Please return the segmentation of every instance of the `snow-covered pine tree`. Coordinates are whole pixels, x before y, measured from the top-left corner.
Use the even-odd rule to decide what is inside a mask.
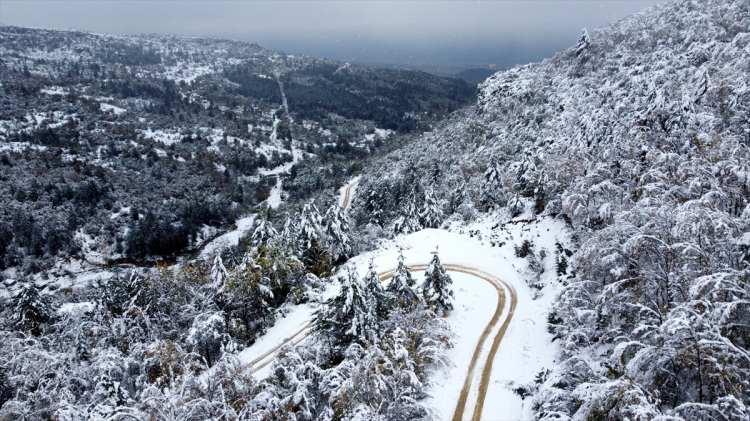
[[[425,303],[435,311],[439,315],[444,316],[453,309],[452,299],[453,300],[452,280],[445,270],[440,261],[437,251],[436,251],[425,273],[425,279],[422,288],[422,292]]]
[[[299,256],[306,269],[319,277],[328,276],[331,268],[331,257],[323,242],[323,231],[321,225],[322,218],[317,208],[312,201],[304,206],[302,211],[298,215],[293,228],[297,235],[294,242],[295,248],[295,254]]]
[[[502,180],[500,165],[499,160],[494,155],[490,160],[490,161],[484,173],[485,186],[494,187],[500,184]]]
[[[372,297],[363,283],[359,280],[354,271],[350,268],[346,277],[340,278],[341,288],[339,294],[326,302],[325,306],[316,312],[315,330],[328,337],[335,346],[343,348],[352,342],[356,342],[364,344],[377,342],[378,319]]]
[[[580,56],[585,53],[585,52],[589,47],[591,42],[589,34],[586,28],[584,28],[575,48],[575,52],[576,56]]]
[[[335,203],[326,211],[324,221],[324,230],[326,237],[327,247],[331,256],[334,261],[339,261],[346,258],[351,255],[352,251],[351,239],[350,237],[351,231],[348,219],[343,209]]]
[[[379,276],[375,269],[372,259],[369,263],[369,268],[364,280],[364,284],[373,299],[373,303],[379,320],[382,320],[386,318],[390,310],[389,301],[386,293],[383,287]]]
[[[0,365],[0,407],[2,407],[5,402],[10,400],[15,394],[12,386],[11,385],[4,367]]]
[[[258,219],[256,227],[253,232],[251,236],[251,246],[256,247],[267,246],[271,240],[277,239],[279,235],[271,222],[264,216]]]
[[[228,276],[228,272],[225,266],[221,257],[220,253],[217,253],[210,270],[210,278],[212,286],[215,290],[219,291],[223,290],[226,280]]]
[[[220,304],[228,319],[234,319],[235,323],[228,323],[230,329],[234,329],[232,336],[251,341],[270,324],[273,322],[274,316],[272,305],[273,295],[270,279],[264,274],[261,266],[256,263],[252,256],[248,253],[243,257],[243,261],[230,272],[224,292],[220,298]]]
[[[322,230],[320,224],[322,218],[317,208],[313,202],[311,202],[304,205],[303,209],[298,216],[298,246],[301,251],[307,250],[312,247],[314,242],[320,243],[320,239]]]
[[[297,255],[297,246],[296,242],[299,231],[299,228],[292,217],[287,216],[281,232],[279,238],[279,245],[294,255]]]
[[[499,206],[503,206],[506,200],[503,193],[501,165],[497,157],[493,156],[488,164],[487,168],[484,173],[484,181],[480,188],[481,188],[481,198],[483,209],[490,209]],[[462,190],[457,190],[462,193]]]
[[[40,294],[35,285],[31,282],[26,282],[15,298],[14,309],[13,313],[15,318],[14,323],[18,329],[28,331],[33,335],[37,336],[41,334],[42,326],[52,320],[53,316],[53,311],[48,300]]]
[[[404,262],[404,258],[402,250],[399,251],[398,264],[386,289],[394,305],[408,310],[414,308],[420,301],[420,297],[413,289],[415,282],[410,272]]]
[[[420,230],[423,228],[420,222],[419,214],[415,203],[413,199],[411,199],[401,208],[401,214],[394,224],[394,232],[397,234],[409,234]]]
[[[223,312],[211,312],[200,314],[194,318],[186,340],[193,350],[203,358],[208,366],[212,366],[226,350],[233,350],[232,341],[227,329]]]
[[[435,195],[433,191],[429,190],[425,192],[425,199],[420,214],[420,220],[423,227],[428,228],[438,228],[444,219],[444,214],[442,205]]]

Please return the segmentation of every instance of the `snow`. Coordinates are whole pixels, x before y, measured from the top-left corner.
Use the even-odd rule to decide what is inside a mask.
[[[352,201],[358,184],[361,177],[358,176],[353,178],[343,186],[339,190],[339,206],[344,208],[348,208]],[[348,198],[346,194],[347,188],[349,188],[349,193]],[[346,203],[344,202],[348,199]]]
[[[95,306],[94,302],[88,301],[83,302],[72,302],[64,303],[58,308],[57,313],[62,316],[67,315],[74,316],[79,315],[83,313],[89,312],[94,310]]]
[[[235,221],[236,228],[214,239],[203,248],[200,253],[200,258],[206,260],[210,260],[218,253],[227,248],[237,246],[241,238],[245,236],[252,228],[256,217],[253,213],[253,215],[246,216]]]
[[[517,294],[517,307],[493,361],[493,369],[483,410],[485,415],[502,413],[505,419],[528,419],[532,416],[529,404],[511,390],[516,387],[531,382],[541,369],[552,367],[556,349],[546,328],[547,313],[559,289],[555,280],[554,259],[551,252],[557,240],[567,244],[568,238],[562,222],[550,219],[541,219],[532,223],[510,223],[495,229],[498,215],[487,216],[468,226],[455,223],[448,229],[428,229],[398,237],[385,243],[377,250],[359,255],[348,262],[361,276],[365,275],[371,258],[378,272],[394,268],[400,248],[408,265],[427,264],[436,248],[444,265],[458,264],[486,272],[512,285]],[[495,310],[498,294],[490,283],[476,276],[449,270],[455,295],[455,309],[446,318],[455,335],[455,347],[447,351],[451,364],[432,373],[426,401],[436,419],[450,419],[452,415],[478,339]],[[280,321],[254,345],[241,352],[241,362],[251,361],[298,332],[313,318],[311,307],[294,307],[288,316]],[[524,280],[528,275],[526,260],[515,257],[513,245],[521,243],[525,239],[533,240],[537,250],[544,248],[549,252],[544,262],[545,271],[541,279],[547,284],[537,296]],[[471,414],[481,376],[493,339],[508,316],[510,305],[510,291],[503,287],[506,300],[500,319],[484,343],[475,369],[465,414]],[[499,235],[508,243],[502,247],[491,247],[490,240],[496,240]],[[267,375],[270,365],[253,374],[259,379]],[[419,283],[423,278],[423,271],[413,271],[413,275]]]
[[[427,263],[437,247],[443,265],[458,264],[481,270],[504,280],[515,288],[518,300],[514,315],[493,361],[493,369],[483,411],[485,415],[502,413],[505,419],[528,419],[532,417],[530,406],[511,390],[515,387],[532,382],[539,371],[553,366],[556,349],[546,328],[548,311],[559,290],[555,278],[553,251],[556,241],[567,242],[567,234],[561,221],[545,219],[529,224],[508,224],[499,231],[509,243],[502,247],[492,247],[488,242],[497,220],[496,216],[487,216],[468,226],[454,225],[451,230],[427,229],[409,235],[401,236],[383,245],[380,250],[360,255],[351,261],[362,275],[366,272],[368,262],[371,257],[378,271],[389,269],[395,266],[399,248],[403,249],[406,263],[410,265]],[[489,285],[475,277],[448,270],[449,275],[454,279],[455,310],[446,318],[456,336],[456,346],[448,352],[454,365],[434,373],[427,392],[432,396],[425,401],[433,410],[436,419],[450,419],[474,349],[478,335],[490,314],[479,317],[480,309],[490,313],[497,296]],[[528,238],[534,241],[537,250],[544,248],[548,251],[542,280],[548,283],[538,298],[533,300],[534,292],[526,283],[526,261],[515,256],[513,246]],[[474,374],[474,385],[478,382],[486,355],[495,331],[486,342]],[[473,392],[469,397],[465,415],[469,416],[476,396]],[[412,272],[418,283],[423,280],[423,272]],[[506,304],[501,321],[509,308]],[[471,237],[469,231],[478,233]]]
[[[200,77],[209,74],[214,73],[216,70],[207,65],[197,65],[195,64],[181,62],[175,65],[166,67],[164,73],[164,77],[168,79],[173,80],[178,83],[183,82],[190,84]]]
[[[376,140],[376,138],[382,140],[387,138],[394,133],[392,130],[388,129],[375,128],[374,133],[366,134],[365,136],[365,140],[369,142]]]
[[[126,112],[127,112],[127,110],[123,108],[111,104],[103,103],[104,102],[100,103],[100,110],[103,112],[110,112],[116,115],[120,115]]]
[[[159,129],[155,130],[149,128],[146,130],[140,130],[144,137],[164,144],[168,146],[181,142],[182,136],[180,133],[173,131],[168,131]]]
[[[269,197],[265,200],[268,206],[273,209],[277,209],[282,202],[282,196],[281,196],[283,189],[283,184],[281,178],[277,176],[276,183],[269,193]]]
[[[124,216],[128,215],[130,213],[131,207],[121,207],[117,212],[113,212],[110,216],[110,219],[113,220],[118,218]]]
[[[299,162],[304,156],[301,150],[292,148],[292,161],[286,163],[269,170],[265,169],[258,169],[258,175],[265,176],[276,175],[276,183],[269,193],[269,197],[265,200],[268,206],[274,209],[279,207],[282,202],[283,182],[281,178],[281,174],[287,174],[295,164]]]
[[[33,145],[28,142],[0,142],[0,151],[20,152],[27,149],[32,149],[36,150],[41,151],[47,150],[47,147],[42,145]]]
[[[452,365],[439,372],[435,373],[431,381],[441,386],[438,393],[434,386],[430,391],[431,395],[426,401],[427,406],[433,410],[436,419],[450,419],[456,404],[456,398],[459,394],[475,347],[486,324],[490,321],[497,304],[497,293],[491,285],[476,277],[462,273],[448,272],[453,281],[454,299],[454,310],[448,315],[447,320],[455,335],[454,340],[455,346],[449,350],[447,356]],[[412,274],[418,282],[422,282],[423,277],[421,272]],[[474,376],[475,380],[480,376]]]
[[[49,87],[41,89],[40,90],[41,93],[49,95],[67,95],[68,93],[68,89],[60,86],[49,86]]]
[[[313,304],[309,303],[290,307],[287,314],[282,318],[277,319],[276,323],[261,337],[252,345],[242,350],[237,356],[240,362],[243,366],[247,366],[254,360],[268,353],[281,343],[298,332],[304,327],[306,323],[313,319],[313,315],[316,308]],[[267,364],[265,367],[253,372],[254,377],[261,379],[269,376],[272,364]],[[255,365],[262,365],[270,359],[274,359],[272,354],[265,358],[257,361]]]

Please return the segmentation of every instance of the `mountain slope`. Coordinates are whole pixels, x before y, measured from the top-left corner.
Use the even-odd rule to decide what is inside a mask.
[[[325,162],[333,173],[344,176],[353,169],[352,158],[364,158],[399,132],[427,129],[437,119],[473,98],[474,89],[461,81],[415,72],[367,68],[307,57],[286,55],[245,42],[161,36],[120,36],[0,26],[0,185],[0,269],[19,268],[10,278],[51,268],[55,257],[74,257],[98,263],[125,261],[142,264],[179,255],[198,248],[255,206],[268,204],[275,208],[287,197],[282,182],[299,162],[313,158]]]
[[[558,266],[565,288],[548,320],[560,346],[558,366],[550,373],[540,373],[533,405],[539,419],[646,418],[669,415],[690,419],[742,419],[750,402],[750,332],[746,321],[750,306],[749,242],[750,214],[750,119],[750,3],[742,0],[675,1],[631,17],[605,29],[584,34],[575,46],[547,60],[496,74],[482,84],[477,105],[460,111],[418,141],[374,163],[363,175],[354,203],[354,214],[360,226],[372,223],[391,229],[396,218],[401,221],[430,194],[442,198],[445,210],[471,220],[479,212],[503,207],[512,215],[565,218],[579,241],[570,263]]]

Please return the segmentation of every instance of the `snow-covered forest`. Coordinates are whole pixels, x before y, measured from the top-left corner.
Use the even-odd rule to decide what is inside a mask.
[[[563,289],[547,321],[560,351],[555,366],[542,373],[533,393],[535,416],[541,419],[650,419],[667,416],[689,419],[746,419],[750,394],[748,340],[750,332],[750,171],[750,3],[743,0],[675,1],[631,17],[605,29],[583,33],[578,44],[542,62],[495,74],[481,85],[478,104],[447,119],[438,130],[380,160],[363,175],[353,207],[357,224],[376,224],[399,231],[410,231],[431,225],[423,216],[433,196],[441,197],[444,212],[470,220],[498,208],[530,220],[563,219],[573,234],[575,252],[561,268]]]
[[[0,419],[319,420],[529,419],[548,420],[750,420],[750,3],[746,0],[674,0],[626,18],[606,28],[583,30],[577,43],[543,61],[498,72],[480,84],[476,93],[466,83],[416,72],[378,69],[277,53],[250,43],[154,36],[125,37],[0,26]]]

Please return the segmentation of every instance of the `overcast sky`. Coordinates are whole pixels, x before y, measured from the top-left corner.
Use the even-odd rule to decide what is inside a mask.
[[[77,29],[109,33],[168,33],[181,35],[223,37],[253,41],[269,48],[342,60],[413,65],[504,65],[535,60],[574,43],[582,28],[599,27],[665,0],[641,0],[601,1],[594,0],[504,1],[469,0],[463,1],[283,1],[107,0],[0,0],[0,23],[12,25],[66,29]]]

